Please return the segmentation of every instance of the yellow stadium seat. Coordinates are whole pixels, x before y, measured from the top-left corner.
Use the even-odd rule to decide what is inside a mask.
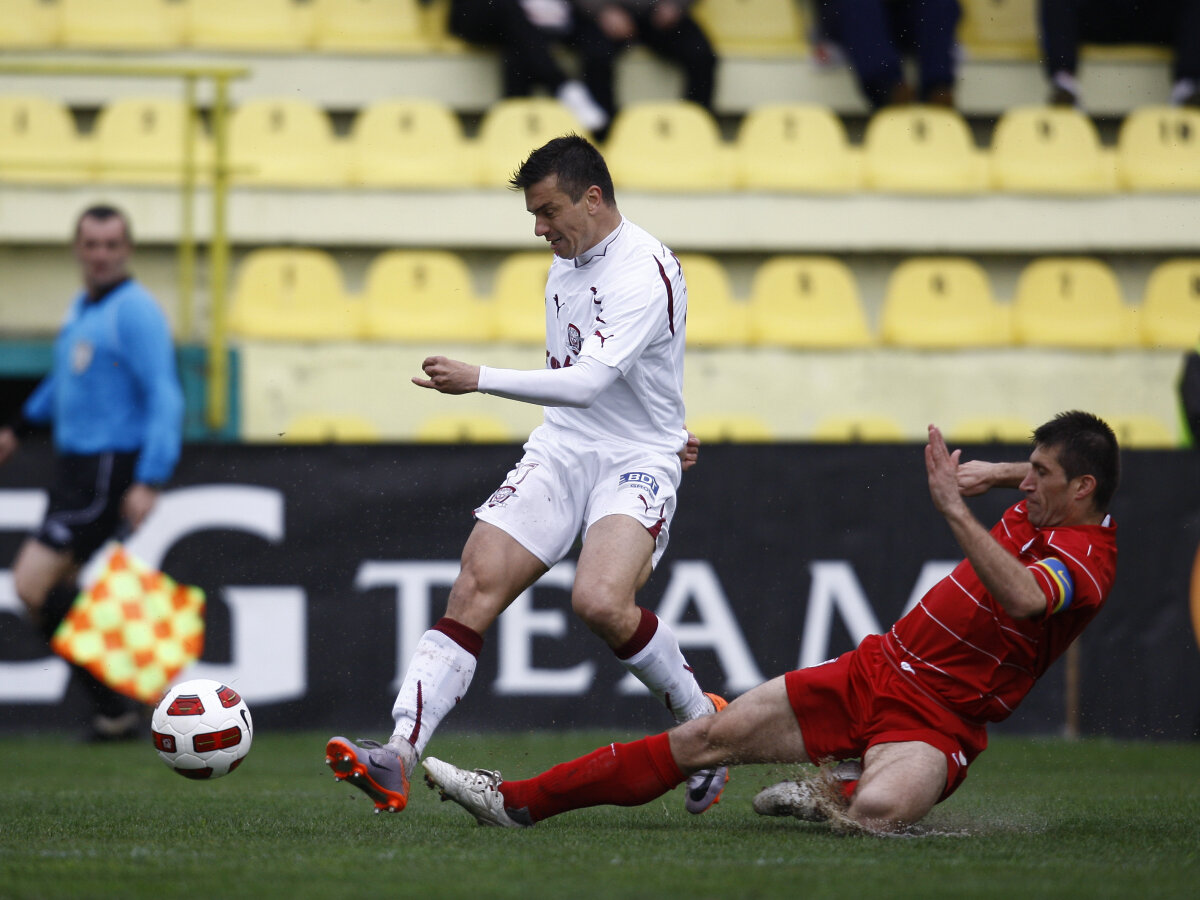
[[[317,50],[379,53],[411,51],[430,49],[430,44],[425,34],[419,0],[312,0],[313,41]]]
[[[837,192],[858,190],[862,180],[860,153],[849,146],[845,128],[840,118],[828,107],[810,104],[765,104],[752,109],[743,117],[734,146],[737,186],[750,190],[813,192]]]
[[[1150,414],[1111,415],[1100,413],[1100,417],[1110,425],[1121,447],[1128,449],[1162,449],[1178,447],[1182,444],[1173,426]]]
[[[1200,338],[1200,258],[1181,258],[1163,261],[1153,269],[1146,284],[1139,315],[1142,341],[1146,346],[1187,349],[1195,346]]]
[[[0,49],[43,49],[52,47],[58,43],[61,33],[61,9],[57,4],[47,3],[42,0],[0,0]]]
[[[963,15],[959,31],[961,40],[971,54],[983,56],[1037,59],[1039,54],[1037,0],[960,0]]]
[[[449,24],[450,0],[428,0],[421,4],[422,30],[430,44],[430,49],[439,52],[461,53],[472,49],[466,42],[450,33]]]
[[[46,97],[17,95],[0,95],[0,181],[51,184],[78,184],[88,179],[92,171],[92,150],[90,144],[80,138],[70,112],[63,103]]]
[[[963,419],[955,424],[947,433],[948,440],[952,444],[983,443],[999,443],[1026,444],[1031,443],[1034,426],[1028,421],[1018,417],[1000,415],[998,416],[982,416]]]
[[[749,340],[749,317],[747,304],[735,300],[727,272],[718,260],[706,254],[679,254],[678,258],[682,267],[687,287],[687,310],[686,343],[691,347],[745,346]]]
[[[265,248],[249,252],[237,270],[228,325],[232,333],[241,337],[287,340],[358,340],[362,332],[361,303],[346,296],[340,268],[332,256],[321,250]]]
[[[802,348],[848,348],[869,346],[873,341],[854,275],[846,264],[832,257],[810,256],[776,256],[761,264],[754,274],[749,302],[750,342],[754,344]]]
[[[760,443],[774,441],[774,436],[770,427],[762,418],[750,414],[736,413],[723,414],[716,413],[692,417],[687,423],[687,428],[699,438],[702,444],[707,443]]]
[[[478,184],[478,163],[475,146],[465,139],[460,121],[448,106],[436,100],[397,99],[374,102],[363,108],[355,120],[350,138],[351,178],[356,184],[372,187],[417,188],[457,188],[472,187]]]
[[[1011,344],[1011,322],[1008,309],[995,301],[987,274],[979,264],[969,259],[958,257],[935,258],[917,257],[903,261],[892,273],[886,286],[881,314],[880,335],[886,344],[926,349],[947,349]]]
[[[511,254],[502,260],[495,273],[491,302],[493,327],[496,340],[518,343],[546,345],[546,330],[545,285],[552,257],[547,251],[529,251]]]
[[[154,50],[174,50],[183,44],[185,29],[185,20],[181,4],[160,0],[58,0],[62,8],[62,26],[61,41],[64,46],[74,48],[124,50],[131,49]]]
[[[898,443],[906,441],[906,436],[900,424],[889,416],[876,414],[840,414],[825,418],[817,423],[810,437],[813,441],[843,443]]]
[[[506,422],[494,416],[478,414],[444,414],[430,417],[419,424],[415,436],[417,441],[423,443],[507,443],[519,438]]]
[[[470,271],[461,256],[447,251],[396,251],[383,252],[372,261],[366,273],[364,297],[364,325],[366,337],[380,340],[423,341],[487,342],[493,338],[491,307],[477,299],[472,286]]]
[[[149,184],[179,184],[183,178],[185,133],[187,106],[181,99],[170,97],[130,97],[115,99],[100,110],[93,133],[98,177],[102,181]],[[197,114],[193,112],[193,163],[198,181],[207,176],[211,162],[212,148]]]
[[[305,49],[311,44],[312,18],[310,8],[291,0],[190,0],[186,33],[188,42],[198,48],[268,51],[295,51]]]
[[[282,99],[258,98],[247,100],[233,110],[229,122],[229,145],[236,183],[247,185],[331,187],[344,185],[348,180],[348,153],[334,136],[331,121],[325,112],[308,101],[295,98]]]
[[[364,417],[353,414],[347,414],[318,412],[298,415],[289,422],[281,437],[284,442],[291,443],[374,443],[380,440],[380,431],[377,425]]]
[[[1200,191],[1200,110],[1182,107],[1153,106],[1134,110],[1126,116],[1118,133],[1117,148],[1118,169],[1123,186],[1134,191]]]
[[[484,185],[489,187],[506,186],[512,174],[533,151],[555,137],[571,134],[583,134],[584,130],[568,109],[556,99],[545,97],[505,98],[493,104],[483,117],[477,139],[481,160],[481,175]]]
[[[1088,116],[1077,109],[1057,106],[1029,106],[1009,109],[1000,116],[993,135],[991,157],[993,182],[998,189],[1013,192],[1068,194],[1113,192],[1117,184],[1114,153],[1102,147],[1096,127]]]
[[[865,184],[875,190],[904,193],[949,194],[987,191],[988,182],[986,156],[978,151],[964,118],[957,111],[939,107],[916,105],[884,108],[874,114],[868,123],[864,137],[864,154]]]
[[[800,5],[793,0],[698,0],[691,12],[709,37],[719,55],[738,54],[753,56],[786,55],[804,55],[807,50],[805,25]]]
[[[733,186],[733,161],[731,152],[724,147],[715,119],[707,110],[695,103],[681,100],[639,103],[623,108],[615,117],[604,153],[617,189],[653,191],[704,191],[727,190]]]
[[[1133,346],[1138,342],[1139,332],[1134,310],[1124,303],[1120,286],[1111,268],[1099,260],[1087,258],[1048,257],[1036,260],[1025,267],[1018,279],[1013,304],[1013,315],[1016,341],[1024,345],[1100,349]]]

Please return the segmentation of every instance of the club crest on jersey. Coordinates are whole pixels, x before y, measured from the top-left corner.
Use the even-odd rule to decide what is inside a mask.
[[[567,328],[567,342],[570,349],[574,354],[579,354],[582,347],[582,338],[580,330],[575,324],[569,324]]]
[[[633,488],[647,493],[652,497],[656,496],[658,489],[658,483],[652,475],[642,472],[628,472],[622,474],[619,479],[619,489]]]
[[[75,343],[72,347],[70,359],[71,371],[77,374],[86,371],[90,365],[94,356],[94,346],[90,341],[80,340]]]

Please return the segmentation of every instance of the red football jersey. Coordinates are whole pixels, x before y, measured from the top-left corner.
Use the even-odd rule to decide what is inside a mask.
[[[1024,500],[1008,509],[990,534],[1034,573],[1048,600],[1045,614],[1021,620],[1010,617],[986,590],[969,561],[963,560],[952,573],[930,589],[917,605],[894,625],[882,643],[899,669],[915,686],[963,717],[977,721],[1000,721],[1009,716],[1052,662],[1059,657],[1099,611],[1112,587],[1116,563],[1116,525],[1108,516],[1101,525],[1035,528],[1029,522]]]

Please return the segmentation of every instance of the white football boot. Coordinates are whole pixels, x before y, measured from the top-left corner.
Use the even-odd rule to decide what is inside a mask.
[[[481,769],[469,772],[432,757],[426,757],[423,763],[426,783],[440,793],[442,799],[455,802],[473,815],[480,825],[515,828],[520,827],[530,827],[533,823],[514,820],[505,809],[503,796],[499,790],[502,780],[500,773]]]

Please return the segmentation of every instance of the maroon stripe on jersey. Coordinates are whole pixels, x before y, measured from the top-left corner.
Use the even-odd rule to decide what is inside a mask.
[[[674,325],[674,302],[673,291],[670,279],[665,270],[660,260],[655,259],[667,292],[667,301],[668,325],[672,336],[675,332]]]

